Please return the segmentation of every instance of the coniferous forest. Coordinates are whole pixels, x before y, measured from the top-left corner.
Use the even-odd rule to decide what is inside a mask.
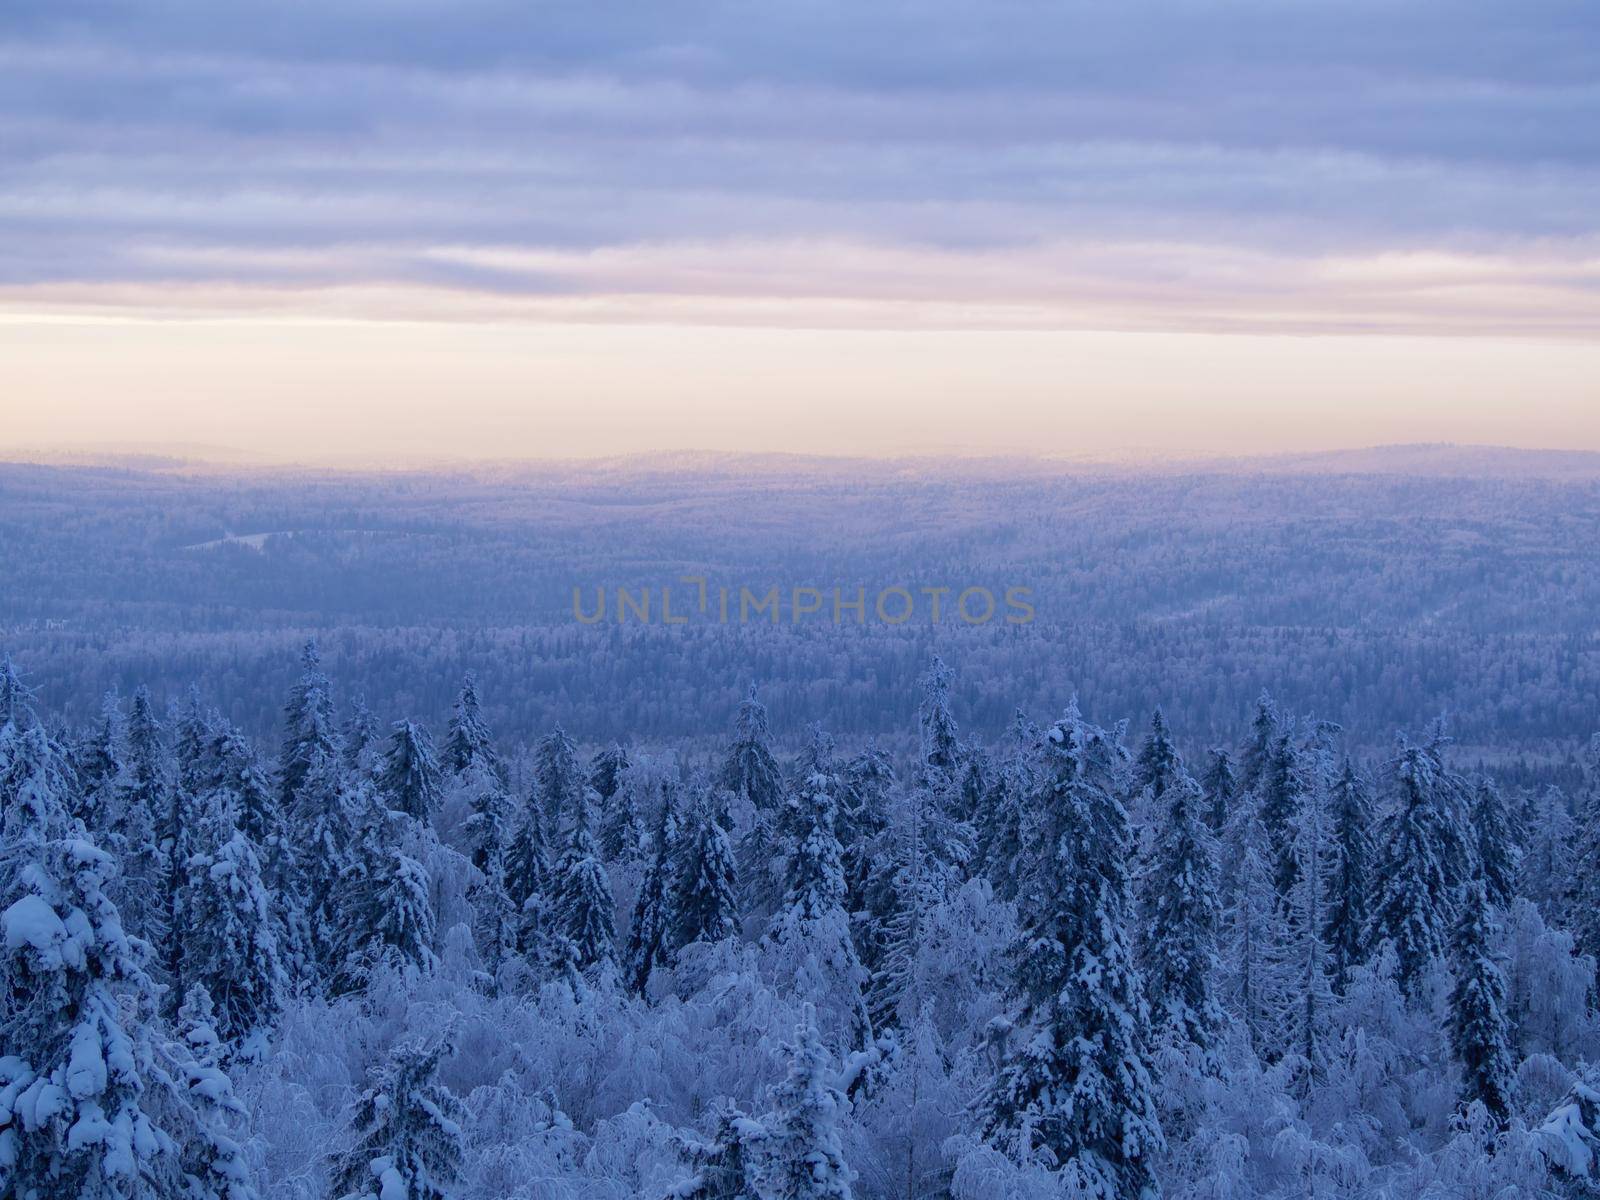
[[[465,677],[442,729],[347,700],[308,641],[272,740],[248,736],[210,704],[203,681],[164,706],[146,688],[107,697],[96,721],[70,728],[39,705],[25,662],[0,665],[0,1189],[6,1196],[453,1200],[501,1198],[1100,1197],[1550,1197],[1589,1195],[1600,1138],[1596,964],[1600,951],[1600,736],[1585,751],[1578,788],[1512,789],[1458,762],[1442,720],[1402,733],[1382,754],[1353,754],[1336,724],[1294,712],[1263,693],[1226,740],[1196,747],[1158,711],[1142,728],[1096,725],[1070,695],[1052,712],[1019,711],[996,739],[964,735],[945,662],[925,664],[906,754],[814,726],[781,753],[757,684],[707,754],[490,728],[476,679]]]

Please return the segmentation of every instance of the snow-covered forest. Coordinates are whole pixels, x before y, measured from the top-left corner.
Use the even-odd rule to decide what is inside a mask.
[[[212,707],[204,681],[165,706],[144,689],[107,696],[97,720],[70,725],[40,704],[25,661],[0,670],[0,1196],[406,1200],[535,1198],[1066,1197],[1420,1197],[1477,1200],[1590,1194],[1600,1139],[1596,963],[1600,950],[1600,736],[1589,745],[1571,789],[1510,787],[1455,761],[1448,727],[1424,714],[1383,753],[1354,753],[1338,727],[1260,697],[1228,738],[1194,744],[1158,712],[1138,729],[1090,722],[1069,693],[990,740],[963,734],[950,667],[925,663],[903,752],[811,727],[785,753],[754,685],[731,726],[693,748],[577,743],[561,729],[493,730],[469,675],[442,729],[351,701],[306,644],[272,741],[249,737]]]

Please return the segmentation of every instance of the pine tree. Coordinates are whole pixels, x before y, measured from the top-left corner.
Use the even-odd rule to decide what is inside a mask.
[[[1394,814],[1385,826],[1378,884],[1378,899],[1373,914],[1371,940],[1387,940],[1392,944],[1397,964],[1397,978],[1408,995],[1414,997],[1427,969],[1443,955],[1451,916],[1448,900],[1449,886],[1444,863],[1447,815],[1441,808],[1435,762],[1423,748],[1402,742],[1400,754],[1390,767],[1396,794],[1391,804]]]
[[[184,706],[175,718],[173,783],[167,790],[168,807],[157,827],[162,860],[161,909],[159,926],[168,936],[158,950],[169,1016],[187,988],[182,975],[182,932],[188,920],[184,907],[188,876],[188,862],[193,853],[202,809],[202,802],[214,773],[210,757],[214,722],[203,708],[197,688],[191,687]]]
[[[390,809],[404,814],[424,827],[431,826],[437,815],[442,799],[442,781],[431,738],[426,729],[409,720],[401,720],[394,725],[389,748],[379,773],[378,786]]]
[[[756,1165],[765,1131],[759,1123],[725,1101],[715,1106],[713,1132],[705,1139],[697,1137],[677,1139],[679,1151],[694,1168],[695,1174],[666,1193],[669,1200],[762,1200],[756,1190]]]
[[[454,1052],[453,1035],[447,1035],[432,1047],[410,1040],[396,1044],[374,1081],[353,1105],[348,1116],[349,1146],[332,1162],[332,1198],[350,1200],[448,1200],[463,1171],[466,1111],[460,1101],[436,1079],[441,1061]]]
[[[187,986],[202,985],[217,1005],[218,1033],[231,1047],[238,1048],[254,1035],[269,1033],[280,1010],[287,980],[271,915],[273,904],[262,884],[261,869],[253,843],[236,824],[234,813],[224,791],[210,797],[196,832],[194,851],[187,865],[187,879],[182,907],[186,919],[182,939],[181,975]]]
[[[1120,792],[1129,764],[1117,737],[1082,722],[1075,706],[1048,732],[1044,778],[1030,805],[1026,842],[1035,848],[1019,903],[1020,932],[1012,950],[1016,1028],[988,1097],[985,1133],[1028,1161],[1044,1161],[1088,1194],[1115,1197],[1155,1197],[1154,1158],[1164,1147],[1149,1070],[1146,1007],[1128,936],[1130,830]]]
[[[494,746],[492,736],[482,716],[475,676],[470,671],[465,676],[448,725],[443,766],[453,775],[462,776],[477,766],[497,779],[504,779],[504,769]]]
[[[1203,820],[1204,798],[1200,789],[1175,762],[1175,771],[1162,786],[1163,818],[1157,831],[1154,854],[1143,879],[1144,932],[1142,958],[1153,1026],[1205,1051],[1211,1050],[1223,1018],[1215,996],[1220,916],[1215,842]]]
[[[672,958],[671,930],[675,919],[672,909],[674,866],[678,851],[674,792],[669,790],[662,806],[654,838],[654,855],[642,881],[630,924],[629,939],[624,958],[627,985],[637,994],[644,995],[652,973],[656,968],[670,966]]]
[[[1228,825],[1230,816],[1240,791],[1240,785],[1231,754],[1226,748],[1214,748],[1210,751],[1205,777],[1201,782],[1205,798],[1205,819],[1213,834],[1220,837]]]
[[[556,870],[553,922],[560,935],[570,942],[573,966],[580,972],[591,973],[615,962],[614,901],[609,880],[589,828],[589,802],[581,796],[575,804],[574,820],[566,849]]]
[[[1503,1126],[1510,1116],[1514,1067],[1509,1024],[1506,1015],[1506,981],[1490,952],[1492,920],[1485,880],[1475,880],[1466,886],[1452,938],[1454,984],[1449,998],[1451,1045],[1463,1071],[1462,1103],[1481,1102],[1492,1117]]]
[[[849,915],[844,911],[845,887],[841,850],[835,828],[837,806],[827,776],[815,773],[793,797],[795,837],[785,868],[785,899],[771,919],[763,944],[771,971],[781,979],[790,980],[802,991],[802,998],[819,1006],[829,1036],[863,1042],[870,1028],[862,993],[867,977],[853,945]]]
[[[1323,1084],[1327,1065],[1325,1046],[1333,995],[1329,972],[1329,953],[1324,937],[1328,916],[1326,885],[1330,849],[1325,794],[1319,783],[1303,795],[1294,821],[1291,849],[1295,863],[1292,887],[1281,903],[1283,922],[1279,952],[1282,957],[1282,976],[1289,983],[1290,997],[1277,1024],[1286,1050],[1296,1056],[1300,1064],[1302,1090]]]
[[[1366,961],[1370,898],[1373,887],[1372,811],[1366,783],[1356,772],[1351,762],[1346,758],[1332,790],[1330,810],[1331,833],[1327,917],[1321,934],[1329,953],[1333,989],[1341,994],[1352,970]]]
[[[765,1121],[756,1174],[756,1191],[762,1200],[851,1200],[854,1174],[844,1161],[840,1129],[847,1111],[847,1100],[834,1081],[829,1056],[819,1035],[814,1010],[806,1004],[793,1044],[789,1047],[790,1065],[787,1078],[773,1090],[773,1111]]]
[[[13,723],[20,731],[31,714],[31,692],[24,684],[10,656],[8,652],[0,657],[0,726]]]
[[[536,793],[543,807],[546,826],[554,835],[565,829],[577,818],[578,810],[585,801],[586,786],[577,763],[576,745],[560,725],[538,743],[535,754],[535,769]]]
[[[738,894],[735,861],[730,843],[718,820],[718,804],[714,801],[700,806],[689,852],[683,856],[672,905],[673,921],[671,944],[675,950],[695,942],[716,942],[736,935],[739,928]]]

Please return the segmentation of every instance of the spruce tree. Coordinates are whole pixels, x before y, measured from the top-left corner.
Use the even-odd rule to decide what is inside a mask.
[[[1240,784],[1232,756],[1227,749],[1218,747],[1210,750],[1205,776],[1201,782],[1205,799],[1205,819],[1213,834],[1220,837],[1228,825],[1230,816],[1240,791]]]
[[[1440,788],[1434,761],[1424,748],[1402,742],[1399,757],[1390,765],[1395,794],[1391,802],[1393,813],[1383,831],[1377,901],[1373,911],[1371,939],[1391,942],[1397,962],[1397,979],[1407,994],[1414,997],[1427,971],[1443,955],[1451,921],[1448,881],[1445,868],[1446,824],[1449,819],[1440,802]]]
[[[439,964],[433,948],[436,920],[431,897],[431,881],[425,866],[405,851],[408,827],[416,828],[409,818],[386,809],[379,794],[364,788],[356,796],[368,806],[355,816],[357,834],[349,878],[341,893],[337,964],[332,982],[335,993],[359,990],[382,965],[403,973],[431,973]]]
[[[1506,1014],[1506,981],[1491,954],[1492,917],[1485,879],[1466,884],[1453,934],[1451,952],[1454,981],[1449,1000],[1451,1044],[1463,1072],[1462,1103],[1481,1102],[1494,1120],[1504,1125],[1511,1111],[1514,1065],[1510,1029]]]
[[[194,851],[188,862],[182,909],[185,919],[182,937],[181,975],[186,987],[202,985],[216,1005],[216,1029],[223,1041],[237,1050],[253,1037],[269,1033],[280,1011],[287,982],[271,911],[282,903],[282,897],[270,897],[263,886],[261,868],[254,844],[239,827],[227,792],[219,790],[208,799],[196,832]]]
[[[1551,784],[1531,801],[1529,847],[1523,861],[1519,891],[1537,905],[1547,925],[1567,926],[1578,835],[1569,800],[1559,787]]]
[[[367,705],[364,697],[358,695],[353,699],[349,716],[341,730],[341,759],[347,770],[353,774],[370,775],[374,772],[374,760],[379,747],[380,733],[379,723]]]
[[[232,1126],[244,1124],[248,1115],[234,1093],[232,1083],[224,1069],[225,1051],[216,1029],[214,1004],[203,986],[192,984],[178,1011],[176,1025],[177,1043],[170,1048],[170,1074],[183,1091],[188,1129],[182,1140],[182,1171],[190,1187],[181,1195],[215,1197],[219,1200],[255,1200],[256,1194],[249,1164]]]
[[[555,872],[554,921],[557,932],[570,943],[573,967],[579,972],[590,973],[615,963],[614,901],[608,876],[599,858],[598,849],[589,828],[589,802],[581,795],[574,806],[574,820],[565,850]]]
[[[1271,852],[1274,885],[1280,898],[1286,898],[1296,882],[1298,866],[1293,846],[1294,830],[1307,789],[1304,773],[1305,767],[1291,731],[1285,730],[1279,734],[1263,767],[1258,784],[1260,795],[1258,815],[1267,833]]]
[[[339,966],[343,950],[341,945],[345,886],[354,876],[356,842],[355,811],[370,811],[376,802],[369,798],[374,784],[359,775],[348,781],[339,759],[320,750],[314,755],[298,787],[287,820],[297,839],[295,892],[301,904],[307,966],[313,977],[325,982]]]
[[[118,694],[113,689],[103,696],[100,722],[80,744],[74,763],[77,779],[75,815],[111,850],[120,856],[122,848],[115,829],[116,820],[122,805],[122,794],[128,785],[124,761],[125,725]]]
[[[442,798],[442,781],[431,738],[425,728],[409,720],[401,720],[394,725],[389,748],[379,772],[378,786],[390,809],[404,814],[423,827],[431,826],[438,813]]]
[[[598,796],[603,812],[616,794],[631,763],[626,751],[618,742],[613,742],[599,752],[591,759],[588,777],[588,785]]]
[[[1162,815],[1156,834],[1153,858],[1143,877],[1144,936],[1142,943],[1142,960],[1153,1028],[1207,1052],[1212,1049],[1223,1018],[1215,996],[1220,913],[1216,844],[1203,819],[1204,795],[1178,764],[1162,788]]]
[[[119,805],[113,821],[113,830],[119,851],[120,870],[109,888],[128,932],[157,946],[166,942],[160,899],[164,862],[157,825],[167,810],[170,784],[161,727],[147,689],[141,686],[132,696],[125,740],[126,784],[119,797]]]
[[[1596,985],[1600,991],[1600,827],[1600,753],[1600,734],[1595,734],[1584,754],[1583,767],[1585,788],[1578,805],[1580,815],[1566,900],[1566,907],[1578,950],[1594,959],[1597,965]],[[1485,854],[1485,880],[1490,881],[1489,854]],[[1496,855],[1498,866],[1504,869],[1508,855]],[[1482,844],[1482,831],[1480,826],[1480,848]],[[1492,902],[1496,893],[1490,892]]]
[[[284,735],[280,747],[278,767],[279,800],[282,811],[292,811],[296,792],[313,761],[320,757],[339,756],[340,746],[331,695],[331,685],[321,666],[319,648],[314,638],[304,644],[301,657],[302,674],[291,690],[283,710]]]
[[[939,778],[952,784],[960,778],[962,763],[958,729],[951,710],[949,693],[955,674],[939,657],[934,656],[927,672],[920,680],[921,696],[919,712],[920,759],[923,769],[936,773]]]
[[[1146,794],[1150,801],[1160,804],[1168,787],[1178,782],[1181,776],[1186,775],[1186,769],[1173,741],[1162,709],[1158,707],[1153,713],[1150,731],[1135,760],[1133,784],[1135,792]]]
[[[833,1079],[833,1068],[817,1027],[816,1016],[810,1005],[805,1005],[794,1043],[789,1048],[790,1064],[787,1078],[772,1091],[773,1110],[764,1122],[756,1173],[756,1191],[762,1200],[851,1200],[854,1173],[844,1161],[840,1129],[847,1112],[847,1100]]]
[[[1074,707],[1048,733],[1042,785],[1031,799],[1026,841],[1034,850],[1019,902],[1020,931],[1011,953],[1016,1025],[988,1096],[985,1134],[1028,1162],[1044,1161],[1086,1194],[1130,1198],[1157,1195],[1153,1162],[1164,1146],[1149,1069],[1147,1011],[1128,936],[1130,826],[1120,792],[1128,770],[1127,754],[1116,736],[1084,723]]]
[[[1332,987],[1341,994],[1352,970],[1366,961],[1370,900],[1375,881],[1373,877],[1372,812],[1366,783],[1347,758],[1332,788],[1330,804],[1331,843],[1329,848],[1327,918],[1321,934],[1328,950]]]
[[[553,731],[539,742],[536,748],[534,768],[536,793],[543,807],[546,826],[554,834],[559,834],[578,818],[578,809],[586,802],[586,785],[578,765],[576,745],[558,724]]]
[[[1037,771],[1043,738],[1038,726],[1019,709],[1014,715],[1010,731],[1011,739],[1005,762],[996,773],[975,825],[975,852],[980,868],[1002,900],[1015,899],[1025,866],[1022,830],[1027,802],[1037,786]]]
[[[1239,770],[1239,788],[1248,793],[1257,791],[1268,771],[1280,739],[1282,720],[1275,702],[1264,689],[1258,698],[1249,736],[1241,755]]]
[[[895,782],[895,771],[890,757],[870,738],[864,749],[844,767],[839,783],[839,808],[836,822],[846,881],[845,909],[854,916],[866,908],[876,862],[875,849],[887,829],[889,794]]]
[[[1279,949],[1286,939],[1281,919],[1282,911],[1273,885],[1267,834],[1247,802],[1236,808],[1230,820],[1229,843],[1232,904],[1227,914],[1225,937],[1225,988],[1230,1012],[1239,1021],[1249,1046],[1258,1057],[1267,1058],[1282,1042],[1282,1031],[1278,1023],[1291,994],[1281,970],[1283,958]]]
[[[744,886],[746,906],[764,911],[770,909],[781,895],[781,868],[783,856],[776,829],[784,806],[785,791],[782,773],[770,748],[767,709],[758,701],[756,685],[752,684],[736,718],[735,737],[716,782],[747,810],[748,828],[739,846],[740,877]]]
[[[818,1005],[829,1038],[861,1043],[870,1029],[862,990],[868,979],[855,950],[849,917],[843,907],[846,893],[841,850],[836,833],[837,805],[826,776],[815,773],[798,791],[793,799],[795,836],[786,864],[784,900],[772,917],[762,942],[771,974],[799,988],[803,999]]]
[[[332,1197],[341,1200],[448,1200],[461,1176],[466,1147],[464,1129],[468,1115],[463,1105],[437,1078],[440,1062],[455,1051],[451,1034],[430,1047],[413,1039],[396,1044],[374,1081],[355,1102],[348,1115],[348,1146],[332,1161]]]
[[[641,995],[645,993],[651,974],[656,968],[670,966],[672,957],[671,932],[675,917],[672,908],[676,856],[682,848],[675,844],[678,837],[675,793],[669,790],[664,799],[654,836],[653,857],[641,883],[630,924],[629,938],[624,957],[625,981],[632,991]]]
[[[482,716],[475,676],[468,671],[456,700],[448,726],[444,755],[444,766],[452,775],[463,776],[476,767],[498,779],[504,779],[504,769],[494,746],[492,736]]]
[[[677,950],[694,942],[716,942],[736,935],[739,928],[738,894],[735,861],[730,843],[718,820],[718,802],[700,804],[689,850],[682,858],[672,908],[673,922],[671,944]]]
[[[1476,840],[1476,858],[1488,903],[1501,912],[1507,911],[1516,896],[1521,868],[1522,850],[1510,811],[1499,789],[1491,779],[1485,776],[1478,779],[1474,788],[1469,824]],[[1595,837],[1586,828],[1585,837]],[[1600,859],[1593,865],[1600,870]]]

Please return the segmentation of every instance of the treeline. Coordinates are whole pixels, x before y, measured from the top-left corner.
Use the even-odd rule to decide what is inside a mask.
[[[1349,754],[1336,724],[1287,712],[1264,693],[1240,735],[1187,756],[1160,708],[1139,736],[1085,718],[1075,701],[1040,722],[1017,710],[1000,738],[961,737],[953,672],[936,658],[919,678],[907,752],[838,742],[819,724],[787,762],[775,751],[766,707],[751,688],[715,754],[649,753],[613,742],[587,753],[558,725],[518,756],[501,750],[472,676],[459,688],[440,739],[413,718],[383,728],[362,704],[339,709],[314,643],[282,701],[279,739],[269,755],[195,691],[163,712],[142,687],[81,730],[51,724],[8,659],[0,670],[0,1191],[18,1196],[348,1197],[977,1197],[1558,1196],[1587,1187],[1598,1130],[1596,964],[1600,933],[1600,736],[1589,747],[1575,789],[1515,792],[1455,766],[1442,724],[1374,759]]]

